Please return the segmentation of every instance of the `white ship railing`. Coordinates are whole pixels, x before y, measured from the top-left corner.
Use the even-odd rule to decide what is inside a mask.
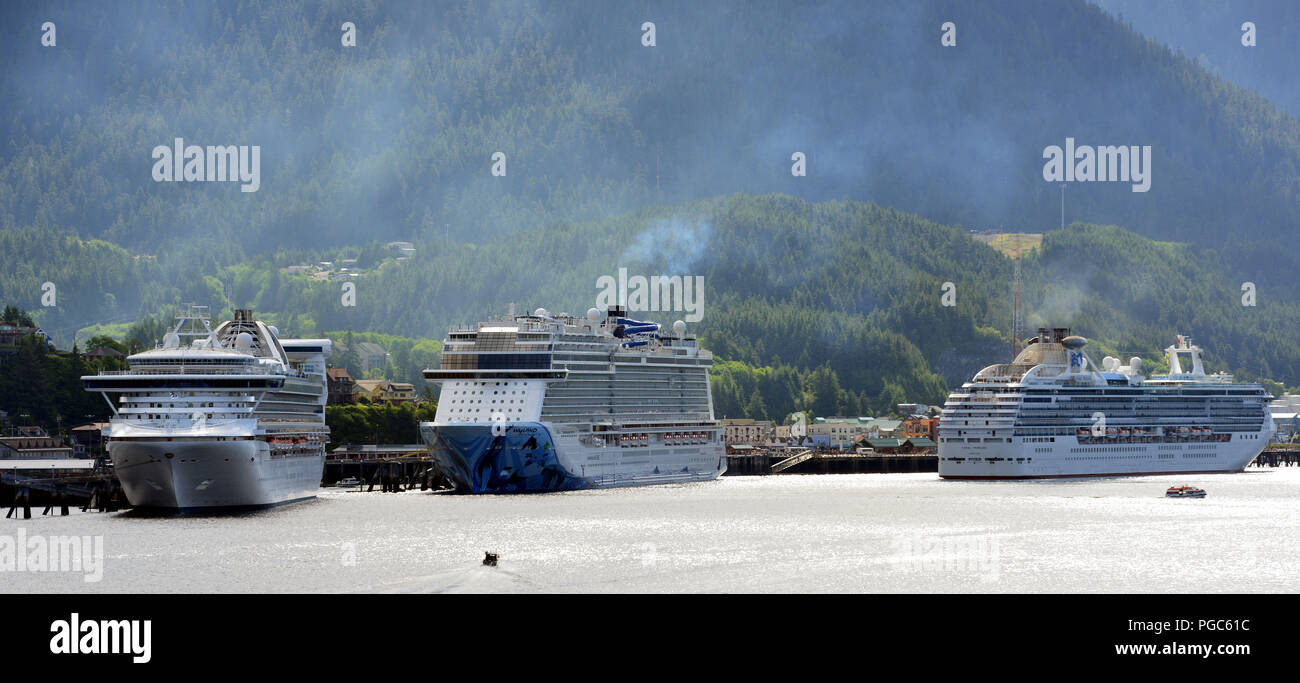
[[[235,376],[254,375],[258,376],[273,375],[307,379],[308,375],[302,372],[251,365],[225,368],[214,368],[210,366],[193,367],[181,365],[173,367],[123,370],[101,370],[96,376],[142,376],[165,375],[214,375]]]

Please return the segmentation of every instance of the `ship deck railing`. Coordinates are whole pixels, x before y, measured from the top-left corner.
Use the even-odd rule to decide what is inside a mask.
[[[309,379],[306,373],[253,365],[224,368],[179,366],[175,367],[152,369],[106,370],[99,371],[96,376],[167,376],[190,375],[233,376],[252,375],[262,376],[267,375],[276,375],[304,379]]]

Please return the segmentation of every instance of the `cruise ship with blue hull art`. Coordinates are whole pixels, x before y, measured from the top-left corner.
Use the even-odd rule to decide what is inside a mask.
[[[726,470],[722,427],[714,418],[708,378],[713,357],[685,333],[685,323],[677,320],[670,335],[656,323],[629,319],[621,307],[612,307],[605,312],[590,308],[585,318],[538,310],[531,314],[452,330],[445,339],[440,368],[425,370],[424,377],[442,386],[435,421],[421,423],[420,430],[438,470],[462,493],[511,493],[557,491],[715,480]]]

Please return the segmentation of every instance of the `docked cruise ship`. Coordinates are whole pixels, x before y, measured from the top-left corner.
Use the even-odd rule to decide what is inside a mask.
[[[604,312],[591,308],[585,318],[537,310],[533,314],[451,330],[444,343],[440,368],[426,370],[423,376],[442,385],[434,422],[421,423],[420,431],[438,468],[459,492],[484,493],[530,492],[715,480],[726,468],[722,427],[714,418],[708,378],[713,356],[685,333],[685,324],[678,320],[669,334],[659,324],[628,319],[617,305]]]
[[[988,479],[1202,473],[1241,471],[1264,448],[1275,428],[1268,410],[1270,395],[1258,384],[1235,383],[1231,375],[1205,373],[1199,347],[1182,335],[1167,350],[1170,373],[1143,377],[1141,358],[1131,358],[1127,366],[1109,356],[1096,368],[1082,349],[1087,341],[1064,328],[1040,329],[1012,363],[987,366],[947,399],[938,428],[939,475],[951,479]],[[1187,356],[1191,367],[1184,369],[1182,356]]]
[[[128,356],[129,370],[82,377],[86,390],[103,393],[115,413],[104,432],[116,475],[131,505],[179,510],[265,507],[314,497],[321,481],[328,430],[323,419],[326,400],[325,359],[331,351],[329,339],[280,339],[276,328],[254,319],[251,310],[234,310],[234,318],[213,329],[205,313],[197,309],[180,316],[174,329],[165,335],[161,347]]]

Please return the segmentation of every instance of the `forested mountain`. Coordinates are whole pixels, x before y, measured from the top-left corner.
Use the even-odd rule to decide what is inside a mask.
[[[870,200],[944,223],[1036,230],[1058,222],[1058,187],[1043,180],[1043,149],[1073,136],[1081,145],[1152,145],[1151,191],[1132,193],[1128,183],[1075,183],[1067,196],[1066,219],[1125,225],[1139,234],[1206,244],[1292,235],[1299,185],[1300,125],[1267,102],[1128,28],[1084,0],[968,2],[958,0],[615,3],[581,0],[402,3],[249,1],[204,3],[7,3],[0,11],[1,100],[0,227],[61,227],[164,259],[223,262],[280,248],[335,246],[366,239],[480,240],[537,225],[738,192],[782,192],[805,198]],[[188,144],[261,146],[261,189],[245,194],[236,183],[155,183],[151,150],[179,137]],[[58,45],[43,48],[38,28],[55,20]],[[342,22],[356,23],[357,47],[341,46]],[[791,176],[792,153],[806,153],[808,176]],[[956,24],[956,46],[940,46],[940,24]],[[506,177],[490,174],[496,151],[507,155]],[[642,45],[646,21],[655,23],[655,47]]]
[[[387,257],[354,281],[355,306],[344,305],[343,283],[281,272],[284,255],[199,276],[199,282],[232,283],[233,305],[253,307],[289,334],[343,336],[339,330],[384,330],[409,337],[441,339],[448,326],[505,314],[508,302],[521,311],[539,308],[580,313],[597,302],[603,277],[665,275],[703,278],[703,297],[639,314],[666,323],[698,310],[701,320],[689,326],[721,360],[716,391],[720,414],[781,414],[815,404],[817,414],[881,412],[904,400],[940,402],[945,392],[984,365],[1004,360],[1008,355],[1012,260],[963,231],[872,204],[849,202],[812,203],[786,195],[736,196],[642,210],[593,221],[545,225],[481,243],[450,242],[401,262]],[[1300,326],[1300,306],[1281,282],[1268,255],[1229,245],[1218,249],[1151,240],[1118,227],[1078,224],[1045,235],[1042,246],[1021,258],[1026,326],[1068,326],[1093,340],[1093,355],[1141,356],[1158,368],[1175,334],[1190,334],[1204,342],[1212,368],[1300,384],[1300,348],[1290,331]],[[388,341],[397,377],[414,380],[420,365],[432,362],[437,346],[367,334],[356,338]],[[143,296],[128,283],[115,298],[127,300]],[[1250,301],[1244,299],[1243,283],[1251,283]]]
[[[505,304],[580,312],[594,304],[600,276],[676,274],[704,278],[703,319],[691,324],[720,358],[716,391],[720,414],[770,415],[811,404],[819,414],[880,412],[900,400],[939,401],[947,387],[1009,353],[1011,260],[967,235],[966,226],[1049,233],[1022,264],[1029,325],[1071,325],[1104,352],[1152,360],[1177,332],[1199,336],[1217,367],[1300,384],[1297,305],[1286,295],[1300,285],[1296,211],[1300,198],[1300,124],[1264,98],[1225,80],[1084,0],[681,2],[616,3],[572,0],[411,3],[247,2],[5,4],[0,17],[0,301],[24,307],[66,346],[78,327],[163,315],[180,302],[251,306],[289,334],[364,333],[441,338],[448,325],[505,313]],[[1072,183],[1064,193],[1066,229],[1059,232],[1062,185],[1044,180],[1044,150],[1071,137],[1080,145],[1151,146],[1150,191],[1132,192],[1131,183]],[[242,193],[239,183],[155,182],[153,149],[179,138],[190,144],[259,146],[258,191]],[[339,281],[315,279],[289,267],[357,258],[356,306],[345,305]],[[391,239],[414,242],[414,256],[399,262],[382,245]],[[407,340],[404,373],[432,354]],[[41,25],[57,24],[57,45],[43,47]],[[341,45],[343,22],[356,26],[356,47]],[[41,306],[45,282],[57,288],[57,306]],[[795,152],[806,154],[806,176],[791,175]],[[943,23],[955,25],[955,46],[940,45]],[[1254,284],[1258,306],[1241,305],[1245,282]],[[492,175],[495,152],[505,154],[505,176]],[[682,311],[646,314],[668,323]]]
[[[1300,115],[1300,93],[1295,86],[1300,80],[1300,4],[1287,0],[1090,0],[1133,28],[1183,53],[1211,72],[1257,92],[1293,116]],[[1241,27],[1248,22],[1254,26],[1253,35]]]

